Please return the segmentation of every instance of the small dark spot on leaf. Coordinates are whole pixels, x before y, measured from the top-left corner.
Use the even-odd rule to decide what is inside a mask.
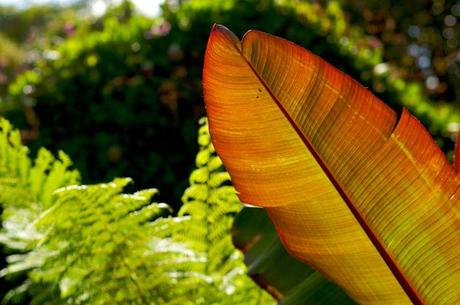
[[[256,96],[256,99],[260,98],[258,97],[260,96]]]
[[[261,87],[260,89],[259,87],[258,90],[261,94],[262,90]]]

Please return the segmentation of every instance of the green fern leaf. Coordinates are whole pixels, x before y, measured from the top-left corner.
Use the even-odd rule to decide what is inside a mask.
[[[197,169],[190,175],[190,186],[184,193],[183,200],[184,204],[177,217],[165,217],[169,212],[168,205],[150,202],[157,192],[154,188],[124,195],[121,190],[132,180],[125,178],[116,179],[110,183],[87,186],[78,185],[79,176],[77,171],[69,169],[71,161],[64,153],[60,153],[58,159],[42,148],[34,162],[30,161],[26,148],[21,145],[18,131],[13,130],[7,121],[0,120],[0,202],[5,210],[3,214],[3,230],[0,241],[18,253],[8,257],[9,266],[0,272],[4,276],[13,276],[27,272],[29,278],[21,285],[7,294],[4,304],[19,300],[26,294],[32,297],[31,304],[207,304],[274,304],[273,299],[264,291],[258,288],[246,274],[243,256],[232,244],[230,230],[235,214],[242,208],[229,182],[229,176],[225,171],[210,142],[206,121],[202,122],[199,137],[201,148],[197,156]]]
[[[186,189],[182,198],[183,205],[178,214],[184,218],[179,230],[174,236],[175,240],[182,242],[203,253],[207,260],[201,266],[200,272],[210,277],[217,290],[223,292],[221,303],[225,302],[229,304],[275,304],[274,300],[266,292],[262,290],[246,275],[247,271],[241,252],[235,248],[232,242],[230,230],[235,216],[243,207],[236,195],[235,190],[230,184],[230,177],[223,167],[220,159],[215,153],[214,148],[211,143],[206,119],[202,119],[199,131],[198,141],[200,148],[196,158],[196,168],[190,175],[190,186]]]

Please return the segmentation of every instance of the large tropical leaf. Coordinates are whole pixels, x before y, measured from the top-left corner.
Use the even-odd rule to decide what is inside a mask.
[[[310,52],[288,41],[257,31],[249,31],[241,42],[224,26],[214,26],[207,46],[203,79],[205,99],[213,143],[229,172],[242,202],[265,207],[289,253],[307,263],[343,288],[356,302],[363,304],[460,304],[460,176],[419,121],[404,109],[400,116],[358,83]]]

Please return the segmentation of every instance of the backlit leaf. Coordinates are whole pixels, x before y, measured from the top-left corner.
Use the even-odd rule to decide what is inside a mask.
[[[241,42],[224,26],[214,26],[207,47],[203,77],[205,99],[213,143],[230,175],[242,202],[265,207],[289,253],[310,265],[338,284],[357,302],[363,304],[460,304],[460,176],[418,120],[405,109],[400,116],[358,83],[310,52],[288,41],[257,31],[249,31]]]

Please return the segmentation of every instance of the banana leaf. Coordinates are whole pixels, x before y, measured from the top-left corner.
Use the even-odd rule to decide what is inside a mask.
[[[353,79],[310,52],[286,40],[258,31],[249,31],[241,41],[225,27],[217,25],[212,28],[205,56],[203,75],[203,88],[212,141],[230,175],[242,202],[265,208],[275,226],[283,244],[291,255],[311,266],[340,287],[358,304],[460,304],[460,176],[420,122],[405,109],[398,114]]]

